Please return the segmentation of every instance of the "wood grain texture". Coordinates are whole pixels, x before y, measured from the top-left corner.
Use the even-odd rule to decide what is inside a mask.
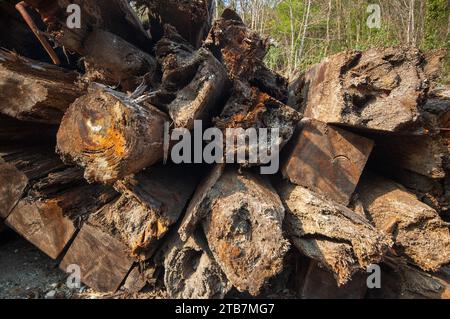
[[[138,104],[123,94],[104,87],[94,90],[90,93],[76,100],[71,106],[64,117],[57,135],[57,144],[58,152],[66,162],[74,162],[85,169],[85,177],[88,181],[111,184],[158,162],[163,159],[164,124],[167,119],[166,115],[152,106],[145,107]]]
[[[49,173],[63,169],[64,165],[56,155],[47,147],[38,148],[34,147],[24,147],[2,146],[0,149],[0,218],[7,218],[12,210],[25,194],[26,190],[41,178],[45,177]]]
[[[83,181],[81,170],[69,168],[57,172],[51,173],[47,176],[34,183],[27,195],[17,205],[6,220],[6,224],[53,259],[57,259],[66,247],[79,227],[89,214],[93,213],[115,197],[116,193],[110,188],[98,185],[88,185]]]
[[[93,227],[86,223],[79,232],[60,265],[60,268],[65,272],[70,265],[78,265],[81,270],[81,279],[83,283],[101,292],[115,292],[120,286],[129,272],[133,264],[133,259],[127,254],[125,245],[111,236],[100,231],[97,227]]]
[[[82,86],[75,84],[79,76],[78,72],[71,71],[48,64],[28,59],[6,51],[0,50],[0,99],[3,101],[0,105],[0,113],[22,120],[38,122],[50,124],[59,124],[65,111],[75,99],[83,94],[84,90]]]
[[[296,247],[303,254],[317,261],[333,273],[338,285],[342,286],[349,282],[355,273],[366,269],[369,265],[379,263],[392,243],[389,238],[375,228],[362,216],[341,205],[335,203],[301,186],[296,186],[283,180],[277,185],[277,189],[287,210],[286,221],[286,232]]]
[[[418,50],[407,48],[372,49],[364,52],[358,51],[347,51],[326,58],[307,72],[305,76],[305,84],[296,95],[304,97],[299,108],[304,112],[304,116],[328,123],[340,124],[365,129],[389,132],[412,132],[421,127],[421,109],[425,100],[427,87],[423,68],[421,64],[424,55]]]
[[[370,140],[339,128],[327,125],[317,121],[312,121],[304,124],[297,138],[291,142],[296,144],[286,159],[282,171],[285,178],[298,185],[306,187],[331,199],[346,206],[349,202],[351,197],[354,192],[374,146],[374,142]]]
[[[367,216],[379,230],[390,236],[395,243],[394,247],[398,254],[406,257],[412,263],[427,271],[437,271],[442,266],[450,262],[450,235],[448,224],[443,222],[435,210],[418,200],[416,196],[398,184],[387,179],[375,175],[367,174],[358,188],[358,195]]]

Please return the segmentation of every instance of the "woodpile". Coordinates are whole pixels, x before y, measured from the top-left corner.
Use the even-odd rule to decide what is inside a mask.
[[[120,289],[133,293],[163,285],[171,298],[223,298],[231,296],[322,298],[450,298],[450,214],[449,136],[450,88],[438,84],[441,52],[423,53],[417,49],[404,47],[345,52],[329,57],[291,81],[266,67],[264,60],[271,42],[248,28],[235,12],[228,9],[214,22],[214,0],[140,0],[132,5],[147,9],[144,24],[127,0],[76,0],[81,9],[81,28],[71,28],[66,25],[68,1],[27,0],[25,9],[54,47],[61,64],[54,66],[14,7],[16,1],[1,2],[0,73],[0,230],[6,225],[59,263],[62,271],[78,264],[83,283],[99,291],[114,292]],[[278,174],[260,175],[261,162],[217,163],[175,164],[167,155],[174,145],[166,139],[175,128],[193,132],[196,120],[203,120],[203,129],[217,127],[227,136],[228,129],[278,129],[279,137],[269,139],[268,145],[279,147],[280,167]],[[367,282],[373,265],[381,266],[381,288],[372,289]],[[231,156],[252,151],[248,144],[244,149],[232,149]]]

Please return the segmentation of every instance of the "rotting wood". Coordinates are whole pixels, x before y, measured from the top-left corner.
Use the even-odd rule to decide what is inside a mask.
[[[50,124],[59,124],[64,113],[73,101],[84,93],[83,86],[76,83],[80,74],[75,72],[66,70],[52,65],[28,59],[6,51],[0,50],[0,98],[2,102],[0,105],[0,113],[22,120],[38,122]]]
[[[399,47],[382,49],[371,49],[365,52],[357,51],[348,51],[326,58],[307,72],[305,76],[305,83],[295,95],[301,98],[302,105],[297,108],[304,112],[304,116],[328,123],[339,124],[364,129],[389,132],[413,132],[421,126],[421,108],[425,102],[427,86],[422,64],[423,56],[417,49]],[[389,107],[396,104],[395,108]]]
[[[89,185],[83,180],[82,173],[78,168],[68,168],[61,171],[51,173],[34,184],[25,198],[20,201],[6,220],[7,225],[13,229],[42,251],[54,259],[59,257],[73,237],[77,229],[88,216],[114,198],[116,194],[113,189],[99,185]]]
[[[211,50],[215,55],[225,66],[231,79],[244,81],[283,103],[287,103],[288,95],[287,90],[288,82],[285,78],[268,69],[264,64],[263,60],[267,53],[269,48],[269,39],[263,38],[257,33],[247,28],[240,17],[232,9],[225,9],[220,19],[215,21],[205,42],[204,46]]]
[[[184,217],[186,221],[201,221],[210,248],[216,260],[232,284],[240,291],[247,291],[256,296],[268,280],[282,271],[283,267],[283,258],[289,248],[288,242],[284,239],[281,228],[284,217],[284,209],[278,196],[269,184],[259,177],[247,172],[240,176],[236,168],[229,168],[216,180],[219,175],[217,170],[200,186],[199,191],[207,190],[206,194],[193,196],[196,201],[188,212],[189,216]]]
[[[198,177],[193,175],[193,171],[185,173],[186,167],[158,165],[136,175],[117,182],[114,188],[123,194],[117,199],[90,216],[89,223],[120,241],[125,245],[130,256],[141,261],[145,261],[151,257],[163,238],[168,232],[172,225],[176,223],[184,211],[190,197],[194,191],[197,184]]]
[[[162,67],[163,75],[161,89],[166,95],[173,95],[173,100],[165,106],[174,123],[175,127],[181,127],[193,129],[194,124],[194,120],[209,120],[212,114],[218,113],[224,97],[227,93],[229,84],[227,74],[225,69],[222,65],[208,50],[201,48],[196,51],[178,35],[172,26],[166,25],[164,37],[158,42],[156,50],[158,59]]]
[[[156,0],[137,0],[138,3],[147,6],[150,20],[157,22],[160,29],[162,27],[158,24],[169,24],[175,27],[180,34],[195,48],[199,48],[206,37],[211,27],[214,8],[214,0],[199,0],[195,1],[173,0],[160,1]]]
[[[25,0],[29,4],[39,12],[43,20],[47,25],[49,30],[59,43],[69,50],[79,52],[83,52],[83,43],[91,31],[96,30],[103,30],[117,35],[143,50],[149,52],[151,44],[151,40],[149,36],[145,31],[137,16],[129,4],[127,0],[90,0],[76,1],[80,6],[82,19],[81,20],[81,28],[70,28],[67,24],[67,19],[71,13],[67,11],[67,6],[73,2],[66,0],[60,0],[56,1],[48,0]]]
[[[357,271],[364,270],[370,265],[381,261],[391,243],[389,239],[379,232],[363,217],[344,206],[335,203],[301,186],[296,186],[284,181],[279,182],[277,189],[287,210],[286,221],[286,230],[289,237],[300,252],[317,261],[323,266],[332,271],[339,286],[345,285]]]
[[[374,175],[368,174],[363,179],[358,188],[358,197],[362,204],[368,219],[381,231],[390,236],[395,243],[394,247],[398,254],[405,256],[412,263],[427,271],[437,271],[442,266],[450,262],[450,238],[449,225],[442,220],[434,209],[419,201],[414,194],[409,193],[401,186],[387,179]]]
[[[39,148],[35,147],[10,147],[0,147],[0,219],[6,219],[13,209],[25,194],[27,189],[40,179],[55,171],[62,170],[65,166],[49,147],[47,149],[43,147]]]
[[[165,271],[164,278],[164,282],[170,296],[177,299],[223,299],[230,290],[233,287],[215,260],[207,244],[199,233],[195,232],[184,241],[179,238],[178,233],[174,233],[166,242],[165,246],[161,249],[164,253],[164,265]]]
[[[296,111],[258,89],[238,80],[235,80],[230,97],[220,115],[214,119],[216,126],[225,132],[225,139],[235,139],[240,136],[231,136],[227,135],[227,129],[242,129],[245,131],[249,129],[268,129],[267,136],[267,143],[263,138],[261,134],[257,137],[260,139],[258,145],[247,143],[243,144],[244,150],[240,149],[235,145],[234,150],[234,154],[259,154],[257,163],[251,163],[248,158],[240,165],[249,166],[260,164],[264,159],[264,152],[268,153],[268,158],[280,155],[277,153],[272,155],[272,150],[276,150],[280,151],[288,142],[294,134],[297,123],[301,118]],[[258,147],[262,147],[262,152],[252,148]],[[261,146],[266,142],[267,149]],[[235,134],[234,130],[230,130],[231,134]],[[274,138],[272,133],[276,133]]]
[[[74,162],[85,169],[85,178],[90,182],[113,183],[156,163],[163,159],[164,126],[168,116],[150,105],[142,106],[137,103],[131,98],[123,94],[107,88],[97,88],[88,94],[76,100],[70,107],[64,117],[57,136],[58,141],[57,145],[59,153],[66,162]]]

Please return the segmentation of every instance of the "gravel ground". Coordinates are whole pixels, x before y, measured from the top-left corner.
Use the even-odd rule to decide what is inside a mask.
[[[82,299],[128,299],[132,298],[141,299],[148,299],[163,298],[167,296],[163,290],[155,290],[147,291],[137,294],[130,294],[124,291],[120,291],[113,294],[105,294],[96,292],[84,285],[79,289],[69,289],[66,285],[67,275],[58,268],[58,262],[51,259],[25,240],[10,231],[0,233],[0,299]]]

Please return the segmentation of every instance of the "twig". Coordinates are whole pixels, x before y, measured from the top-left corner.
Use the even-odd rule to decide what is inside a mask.
[[[46,38],[43,36],[33,20],[29,14],[26,9],[29,5],[23,1],[18,3],[15,7],[16,9],[21,15],[29,27],[33,32],[52,60],[55,65],[57,65],[61,64],[60,60],[56,53]]]

